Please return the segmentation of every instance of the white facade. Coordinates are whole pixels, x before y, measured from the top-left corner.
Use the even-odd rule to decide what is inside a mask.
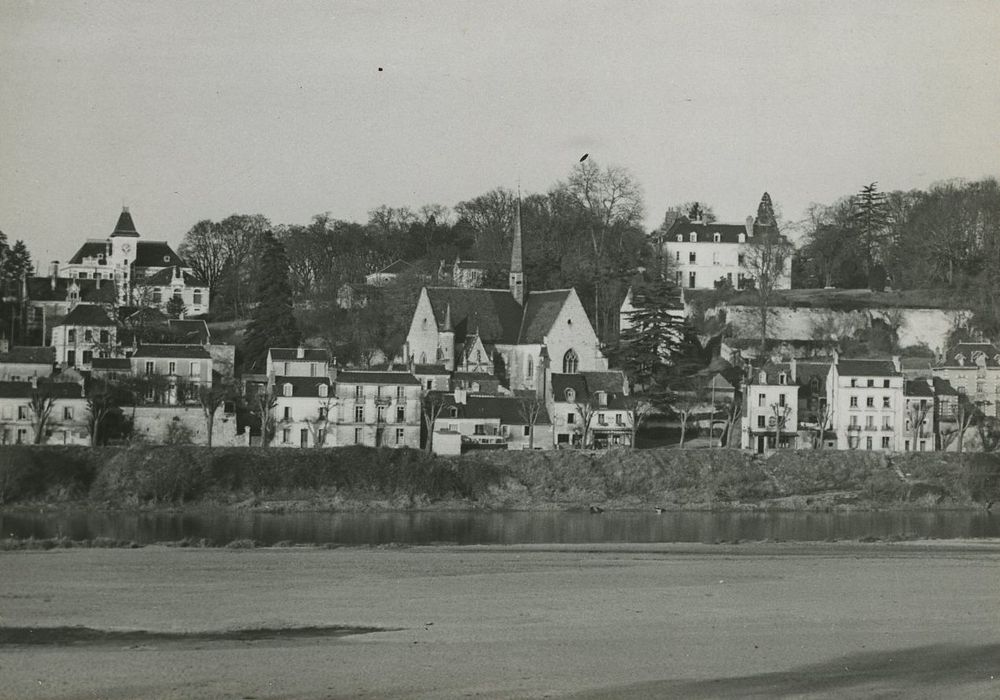
[[[760,453],[782,448],[795,448],[799,447],[798,432],[799,421],[798,410],[799,387],[792,375],[791,368],[780,365],[771,365],[757,372],[753,381],[744,385],[743,412],[741,431],[741,447]]]
[[[878,451],[899,451],[904,448],[905,418],[904,381],[897,356],[892,361],[882,360],[835,359],[827,379],[827,395],[832,411],[831,421],[836,437],[836,449],[854,449]]]

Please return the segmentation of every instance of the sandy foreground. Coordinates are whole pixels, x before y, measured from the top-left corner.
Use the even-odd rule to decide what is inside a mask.
[[[654,698],[759,697],[1000,697],[1000,541],[884,544],[629,545],[340,549],[193,550],[162,548],[0,553],[0,627],[84,626],[98,629],[193,633],[241,628],[353,625],[391,630],[352,636],[225,641],[184,640],[139,644],[89,643],[0,646],[0,698],[61,698],[594,697]]]

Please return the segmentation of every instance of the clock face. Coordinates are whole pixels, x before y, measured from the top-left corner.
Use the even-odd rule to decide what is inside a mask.
[[[124,253],[128,253],[131,249],[131,247],[129,243],[124,243],[122,246],[122,250]]]

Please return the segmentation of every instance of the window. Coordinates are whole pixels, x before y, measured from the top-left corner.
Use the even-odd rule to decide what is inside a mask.
[[[199,288],[193,291],[193,305],[202,305],[202,292]]]
[[[189,376],[196,377],[200,376],[200,362],[191,361],[189,365]]]
[[[868,450],[872,450],[873,448],[873,439],[871,436],[867,436],[869,437],[866,437],[866,449]]]
[[[377,416],[377,421],[380,423],[385,422],[386,418],[385,417],[385,412],[386,406],[382,405],[378,405],[376,408]]]
[[[919,443],[919,451],[923,452],[926,451],[927,445],[927,441],[925,440],[920,440]]]
[[[477,349],[475,354],[476,356],[476,363],[481,363],[482,361],[482,353],[481,351]]]
[[[571,403],[575,402],[576,397],[575,390],[571,388],[567,388],[565,391],[565,401]]]
[[[451,406],[450,408],[449,406],[449,411],[450,417],[457,417],[458,415],[458,408],[455,406]]]
[[[757,427],[760,428],[765,428],[766,426],[766,420],[765,416],[761,415],[758,415]]]
[[[624,426],[625,424],[623,418],[623,414],[617,412],[616,417],[616,424],[620,426]]]
[[[67,343],[76,343],[76,329],[69,329],[67,336]]]
[[[786,404],[786,396],[784,393],[780,394],[779,395],[779,400],[778,405],[783,408]]]
[[[282,374],[287,376],[288,374],[289,376],[289,364],[287,361],[283,363],[283,370]]]
[[[868,415],[866,418],[866,424],[865,426],[867,430],[874,430],[875,426],[874,421],[874,416]]]
[[[284,407],[283,410],[283,420],[287,421],[291,420],[291,414],[290,407]]]
[[[689,241],[693,243],[698,241],[697,240],[697,233],[692,231],[689,235]]]
[[[738,236],[738,242],[743,244],[746,240],[746,234],[744,233],[739,233]]]
[[[981,394],[985,393],[985,383],[983,382],[977,382],[976,387],[976,392],[977,394]]]
[[[103,330],[100,333],[100,343],[105,344],[110,343],[110,336],[109,331]]]
[[[677,234],[676,239],[677,242],[682,242],[683,239],[682,234]]]
[[[719,265],[720,263],[719,257],[719,253],[717,252],[713,252],[712,257],[712,261],[713,265]]]
[[[93,352],[89,350],[85,350],[82,354],[82,361],[84,364],[88,364],[92,362],[93,356]]]
[[[882,405],[883,408],[891,408],[891,402],[890,397],[886,396],[883,396],[883,400]]]
[[[675,274],[675,282],[679,287],[682,283],[683,277],[681,271],[676,271]]]
[[[293,387],[291,383],[284,383],[282,389],[283,396],[287,397],[291,397],[293,394]]]
[[[858,416],[856,415],[851,415],[849,425],[853,427],[857,427],[858,425]]]
[[[849,402],[850,407],[853,408],[857,408],[858,406],[858,397],[856,396],[851,396]]]
[[[396,422],[401,423],[406,422],[406,413],[405,406],[399,404],[396,408]]]
[[[530,436],[531,432],[531,426],[527,425],[526,424],[523,428],[523,435],[526,437]]]
[[[355,406],[355,422],[364,422],[364,406]]]
[[[317,372],[317,365],[314,363],[310,363],[310,376],[315,377]]]
[[[874,387],[874,380],[872,379],[868,379],[867,382],[867,387]]]
[[[395,444],[402,444],[404,441],[405,432],[403,428],[397,428],[395,432]]]
[[[578,372],[578,357],[574,350],[570,349],[565,354],[563,360],[563,373],[571,374]]]
[[[883,430],[889,431],[892,430],[892,420],[890,417],[886,416],[883,421]]]
[[[567,414],[567,416],[566,420],[567,424],[575,424],[575,413],[571,412]]]
[[[526,378],[533,378],[533,358],[529,355],[527,362],[527,367]]]
[[[172,375],[176,374],[176,362],[171,360],[168,364],[168,374]]]
[[[690,272],[689,275],[689,288],[695,288],[696,286],[696,273],[694,272]]]
[[[355,387],[355,397],[356,399],[361,398],[363,398],[363,386],[359,385]]]
[[[287,428],[282,430],[282,442],[287,444],[291,442],[291,430]]]
[[[765,405],[765,401],[766,399],[765,394],[762,393],[758,395],[758,407],[764,407]]]
[[[782,372],[780,374],[779,372],[778,382],[781,386],[787,384],[787,377],[786,373]]]
[[[18,420],[27,420],[28,406],[18,406]]]
[[[743,253],[739,253],[738,256],[738,265],[742,267],[745,263],[745,254]]]
[[[63,412],[63,420],[73,420],[73,407],[64,407]]]
[[[87,329],[84,333],[84,338],[85,342],[93,342],[93,332],[91,329]]]
[[[696,252],[693,251],[689,253],[689,263],[691,264],[695,264],[696,262]]]
[[[874,397],[870,396],[866,397],[866,407],[871,408],[875,407],[875,402]]]
[[[679,263],[681,259],[681,255],[680,251],[677,251],[675,254],[675,260],[678,264]]]
[[[433,380],[427,380],[426,383],[426,389],[429,391],[433,389]]]
[[[889,449],[890,447],[890,438],[886,436],[882,438],[881,443],[881,447],[884,449]]]
[[[713,242],[717,242],[716,243],[720,242],[721,238],[721,234],[717,232],[713,234]]]
[[[354,440],[355,444],[362,444],[362,428],[355,428],[354,435]]]
[[[887,380],[883,380],[883,388],[890,388],[890,380],[886,379]]]
[[[855,388],[853,387],[857,387],[857,379],[855,378],[851,378],[850,381],[850,387]]]
[[[148,376],[154,374],[155,366],[154,361],[145,361],[145,374]]]
[[[160,288],[154,288],[152,292],[153,303],[161,303],[162,299],[162,293]]]
[[[325,384],[320,384],[318,387],[318,396],[325,399],[328,395],[329,386]]]
[[[324,406],[320,406],[318,410],[318,416],[319,420],[326,420],[328,416],[328,408]]]

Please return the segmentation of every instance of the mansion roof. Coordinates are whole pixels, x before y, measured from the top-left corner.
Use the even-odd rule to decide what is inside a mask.
[[[135,266],[146,268],[160,268],[178,265],[185,267],[185,263],[180,257],[165,241],[148,241],[138,240],[135,245],[136,251]],[[96,258],[107,253],[109,246],[108,242],[104,240],[88,240],[70,259],[68,264],[82,264],[85,258]],[[104,264],[103,260],[98,264]]]
[[[607,397],[607,406],[602,408],[622,410],[624,406],[624,389],[625,379],[623,373],[619,371],[593,371],[572,374],[556,373],[551,374],[552,393],[553,399],[558,402],[568,401],[567,390],[572,390],[575,402],[588,402],[599,392],[604,392]]]
[[[458,418],[489,419],[499,419],[500,423],[506,425],[524,425],[528,423],[522,414],[522,399],[514,397],[506,397],[471,395],[466,397],[465,403],[457,403],[451,394],[443,394],[445,409],[438,418],[445,422],[449,416],[449,408],[456,407]],[[542,404],[534,425],[547,425],[552,424],[547,411]]]
[[[899,377],[901,373],[897,371],[893,362],[887,359],[839,359],[837,366],[838,373],[843,376]]]
[[[117,297],[114,282],[109,280],[54,278],[54,286],[52,277],[36,277],[27,277],[26,283],[28,299],[32,301],[54,301],[63,302],[67,301],[69,287],[75,283],[79,289],[80,301],[92,303],[114,303]]]
[[[957,344],[949,349],[942,361],[937,366],[943,368],[953,368],[976,367],[980,361],[988,368],[1000,368],[1000,354],[995,346],[984,342],[976,343],[966,342]]]
[[[66,326],[99,326],[114,327],[117,325],[110,312],[102,305],[82,303],[76,305],[62,321],[59,325]]]
[[[83,386],[74,382],[41,381],[37,382],[37,391],[44,396],[50,396],[56,399],[83,398]],[[30,382],[16,381],[0,381],[0,398],[9,398],[30,399],[36,390]]]
[[[286,384],[291,386],[292,390],[292,397],[320,397],[319,387],[322,386],[330,387],[329,377],[275,376],[274,381],[275,390],[278,398],[284,397],[283,388]]]
[[[131,361],[127,358],[93,358],[91,362],[91,367],[93,371],[131,371]]]
[[[120,215],[114,230],[111,235],[113,237],[138,237],[139,235],[129,211],[127,207],[123,207],[123,210]]]
[[[329,362],[329,353],[326,349],[320,348],[302,348],[303,352],[303,356],[299,358],[298,354],[299,348],[270,348],[269,351],[270,358],[275,361]]]
[[[174,283],[175,275],[175,271],[174,267],[162,269],[146,277],[143,281],[144,284],[152,286],[168,286]],[[195,275],[189,272],[181,270],[180,275],[185,286],[206,286],[205,282]]]

